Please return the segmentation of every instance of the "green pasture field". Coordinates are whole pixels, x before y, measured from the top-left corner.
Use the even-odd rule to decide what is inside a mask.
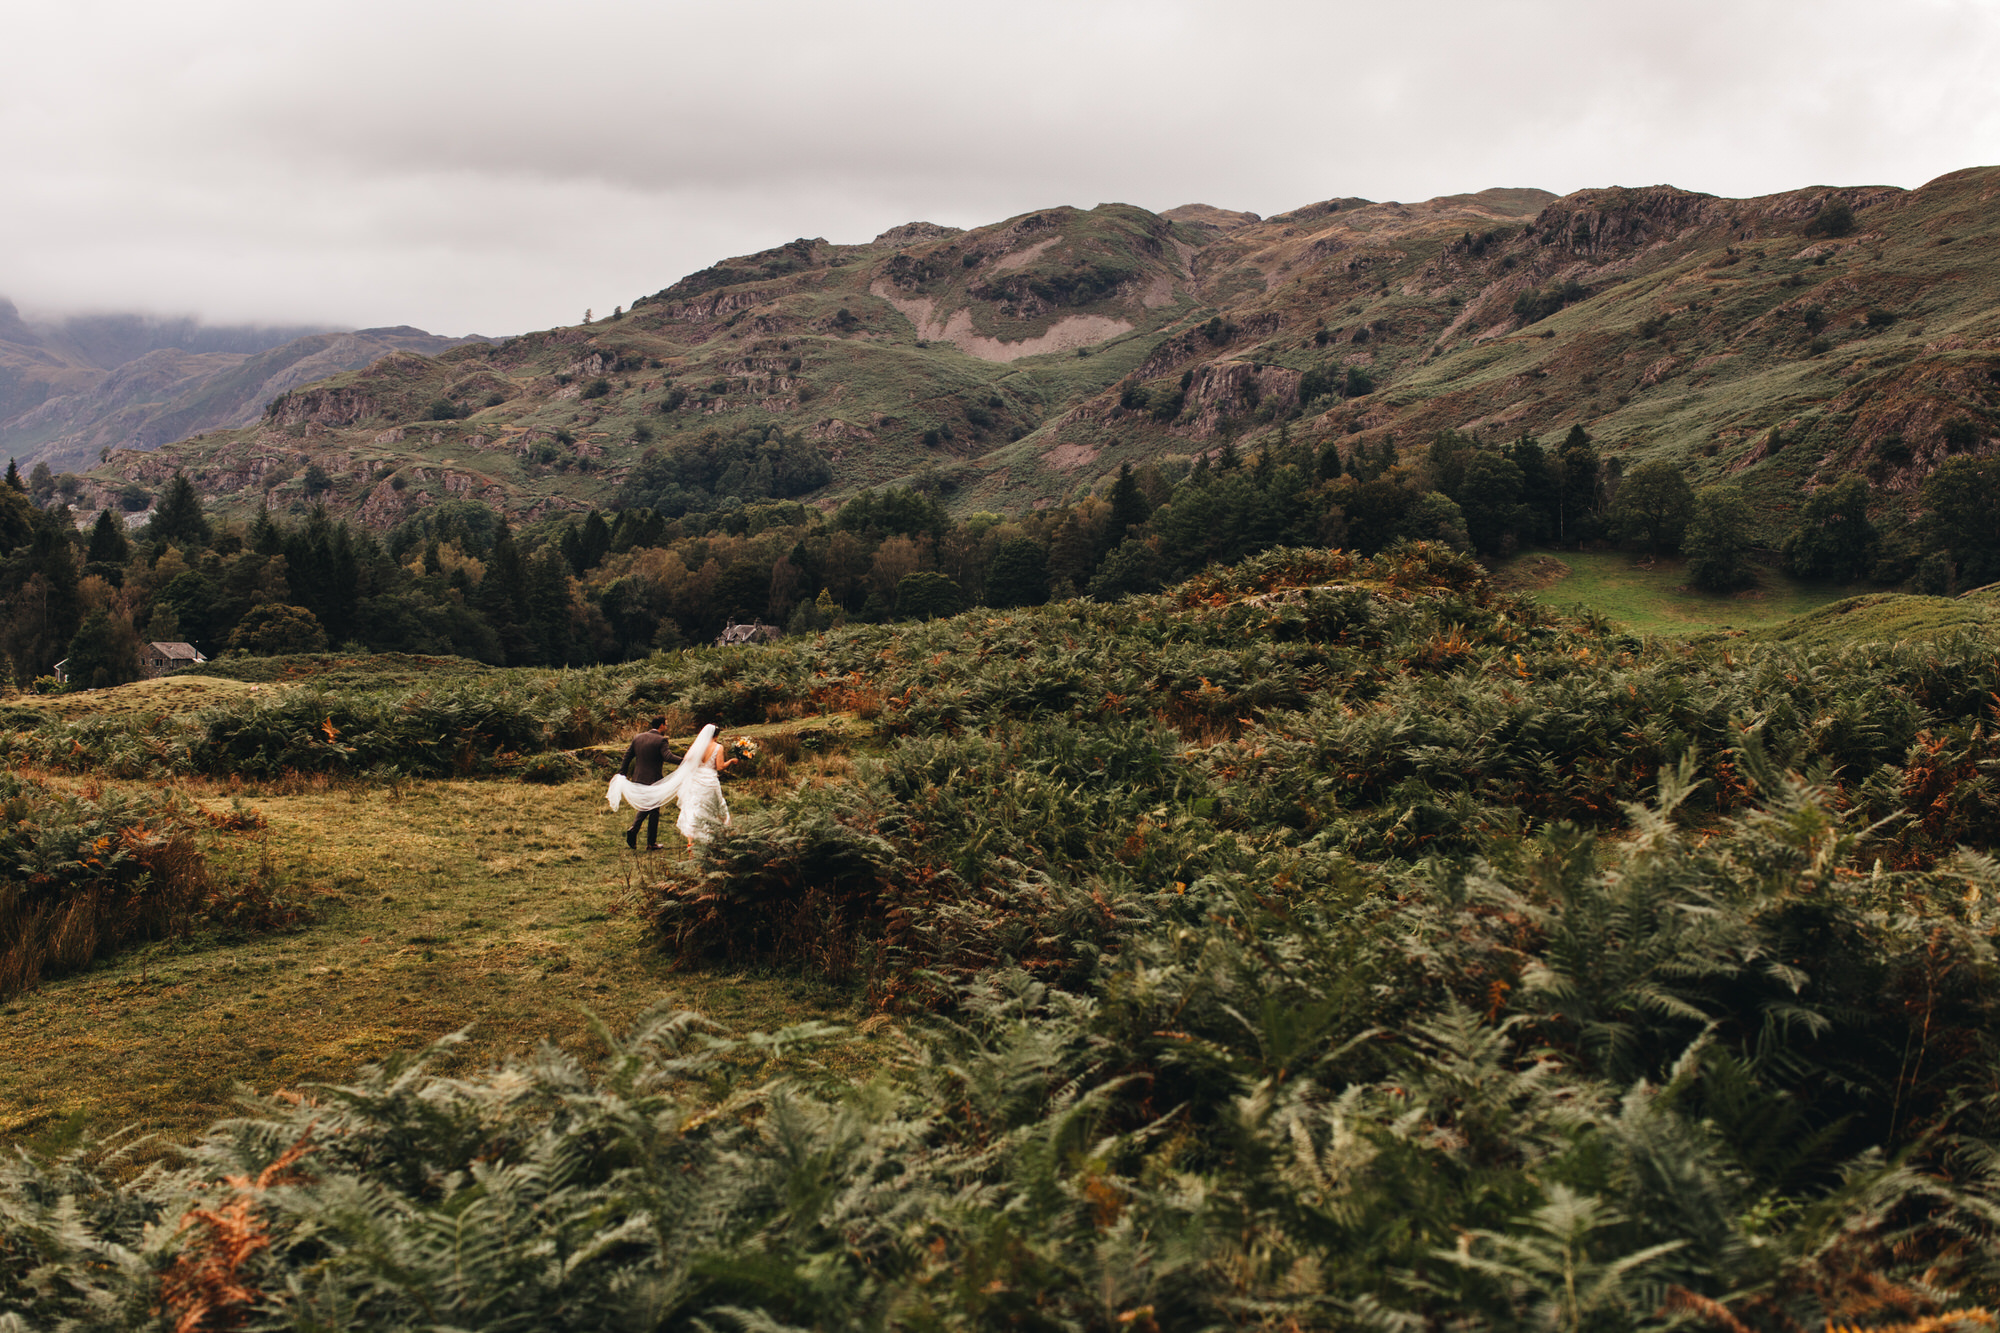
[[[773,1029],[810,1020],[852,1024],[866,1015],[862,993],[768,969],[678,970],[631,912],[645,878],[680,853],[669,810],[662,854],[631,854],[621,838],[630,810],[609,811],[602,772],[550,788],[501,779],[374,783],[297,779],[275,785],[182,778],[174,785],[209,811],[227,812],[238,799],[269,821],[260,831],[216,835],[207,853],[218,870],[254,868],[267,853],[312,905],[314,920],[288,933],[226,942],[196,937],[123,953],[0,1004],[0,1142],[40,1142],[84,1125],[101,1134],[128,1127],[180,1142],[229,1112],[240,1089],[271,1090],[351,1078],[358,1069],[470,1026],[472,1039],[444,1067],[470,1071],[548,1041],[581,1054],[597,1049],[592,1017],[621,1032],[639,1012],[663,1001],[702,1012],[731,1030]],[[867,1037],[830,1048],[828,1072],[850,1079],[882,1053],[882,1019]],[[849,760],[834,753],[795,763],[786,785],[843,780]],[[777,795],[777,783],[753,779],[729,785],[731,808],[741,812]],[[35,774],[56,788],[107,793],[157,784]],[[123,690],[93,693],[107,705]]]
[[[1631,630],[1643,634],[1685,635],[1732,629],[1751,630],[1780,624],[1848,597],[1852,590],[1799,583],[1773,570],[1758,568],[1756,587],[1734,594],[1708,594],[1688,587],[1683,560],[1609,552],[1525,552],[1499,565],[1494,580],[1504,587],[1525,591],[1544,604],[1565,609],[1579,607],[1604,616]]]

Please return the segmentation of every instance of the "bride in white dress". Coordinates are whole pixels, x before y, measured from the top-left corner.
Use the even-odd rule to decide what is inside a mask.
[[[714,825],[730,826],[731,816],[721,790],[719,771],[733,762],[715,740],[716,726],[705,725],[675,771],[656,783],[642,786],[617,773],[611,780],[606,796],[614,812],[622,800],[641,811],[659,808],[669,800],[679,800],[679,816],[675,825],[688,841],[690,851],[695,841],[707,841]]]

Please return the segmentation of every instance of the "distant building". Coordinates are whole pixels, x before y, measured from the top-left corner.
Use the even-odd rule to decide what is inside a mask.
[[[782,631],[779,627],[758,621],[745,623],[733,623],[728,625],[717,638],[715,646],[727,646],[751,643],[774,642],[782,637]]]
[[[187,642],[151,642],[141,648],[141,670],[144,677],[151,679],[206,661],[205,656]]]
[[[141,675],[149,680],[208,660],[196,649],[186,642],[153,642],[141,646],[139,657]],[[53,665],[52,673],[58,682],[69,684],[68,657]]]

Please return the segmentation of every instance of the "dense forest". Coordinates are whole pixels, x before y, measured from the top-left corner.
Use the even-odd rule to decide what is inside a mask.
[[[108,510],[86,534],[73,530],[58,489],[24,483],[15,471],[0,496],[0,594],[7,608],[5,650],[14,678],[24,686],[69,656],[79,685],[130,679],[139,641],[189,641],[210,656],[294,652],[328,648],[457,655],[496,665],[577,665],[621,661],[713,638],[727,622],[758,619],[802,633],[842,622],[932,618],[979,605],[1003,609],[1086,595],[1101,602],[1146,592],[1277,545],[1326,545],[1371,554],[1412,539],[1495,557],[1526,547],[1610,542],[1687,557],[1690,583],[1720,592],[1748,585],[1756,558],[1779,559],[1794,576],[1842,584],[1865,580],[1927,593],[1953,593],[2000,578],[2000,460],[1950,457],[1923,483],[1916,517],[1876,523],[1869,482],[1853,474],[1807,498],[1780,552],[1753,550],[1753,521],[1743,498],[1725,486],[1692,487],[1671,467],[1646,462],[1625,473],[1577,427],[1552,449],[1527,436],[1500,443],[1446,430],[1404,453],[1391,441],[1294,445],[1282,427],[1267,447],[1121,471],[1103,494],[1009,518],[984,512],[954,518],[938,494],[912,488],[863,493],[829,513],[786,499],[825,483],[824,462],[802,440],[763,430],[649,457],[625,484],[626,508],[515,528],[477,501],[443,501],[378,535],[313,507],[283,520],[261,511],[243,528],[217,528],[185,477],[173,478],[145,526],[132,533]]]

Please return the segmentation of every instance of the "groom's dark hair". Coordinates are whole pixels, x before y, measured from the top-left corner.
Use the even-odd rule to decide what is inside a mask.
[[[663,729],[666,720],[664,716],[657,716],[652,721],[651,725],[652,729],[658,730]]]

